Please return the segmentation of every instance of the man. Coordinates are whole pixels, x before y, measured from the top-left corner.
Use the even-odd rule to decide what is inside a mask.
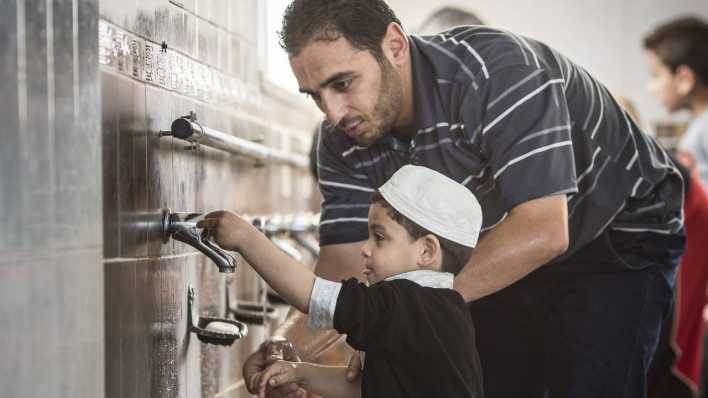
[[[692,167],[697,168],[703,182],[708,185],[708,24],[697,18],[687,17],[675,20],[659,27],[646,37],[644,43],[652,75],[650,90],[658,97],[669,112],[687,110],[691,112],[693,120],[679,144],[680,156]]]
[[[406,34],[392,10],[381,0],[295,0],[286,10],[281,37],[301,91],[312,98],[328,119],[322,124],[318,145],[319,184],[324,197],[320,227],[321,256],[315,271],[321,277],[336,281],[362,273],[357,249],[367,237],[366,214],[372,192],[404,164],[418,164],[437,170],[468,187],[479,199],[483,212],[483,233],[470,261],[455,279],[454,287],[469,304],[477,333],[486,397],[644,397],[646,372],[662,322],[670,308],[677,261],[684,246],[681,212],[683,181],[666,154],[627,117],[602,85],[562,55],[539,42],[503,31],[479,26],[459,27],[428,38]],[[313,335],[307,330],[305,317],[294,313],[276,333],[288,337],[303,360],[310,360],[331,336]],[[267,344],[247,360],[243,373],[247,381],[265,367]],[[296,396],[299,392],[292,387],[279,392]]]

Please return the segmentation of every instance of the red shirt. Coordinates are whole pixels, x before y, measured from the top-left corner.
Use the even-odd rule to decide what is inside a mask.
[[[702,352],[703,320],[702,314],[706,299],[706,288],[708,281],[708,190],[699,177],[698,173],[694,171],[691,175],[690,188],[685,197],[684,210],[684,225],[687,236],[687,245],[680,264],[677,287],[677,312],[678,316],[675,320],[675,328],[674,339],[679,351],[674,366],[675,370],[696,386],[699,384]]]

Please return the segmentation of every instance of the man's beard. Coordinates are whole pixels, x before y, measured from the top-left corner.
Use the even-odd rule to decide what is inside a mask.
[[[381,84],[380,89],[377,95],[377,101],[373,109],[372,117],[369,121],[371,128],[367,131],[355,138],[358,144],[364,146],[369,146],[375,143],[388,133],[392,128],[397,116],[399,110],[402,105],[402,90],[400,80],[389,60],[384,57],[379,63],[381,74]]]

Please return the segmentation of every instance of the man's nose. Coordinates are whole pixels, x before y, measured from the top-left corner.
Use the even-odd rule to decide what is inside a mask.
[[[347,107],[345,103],[339,98],[334,96],[329,98],[323,98],[323,110],[327,119],[332,125],[337,126],[342,119],[347,113]]]

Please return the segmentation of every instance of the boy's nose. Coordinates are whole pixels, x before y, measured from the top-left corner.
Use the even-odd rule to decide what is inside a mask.
[[[369,257],[370,255],[370,251],[368,243],[368,241],[362,246],[361,253],[364,257]]]

